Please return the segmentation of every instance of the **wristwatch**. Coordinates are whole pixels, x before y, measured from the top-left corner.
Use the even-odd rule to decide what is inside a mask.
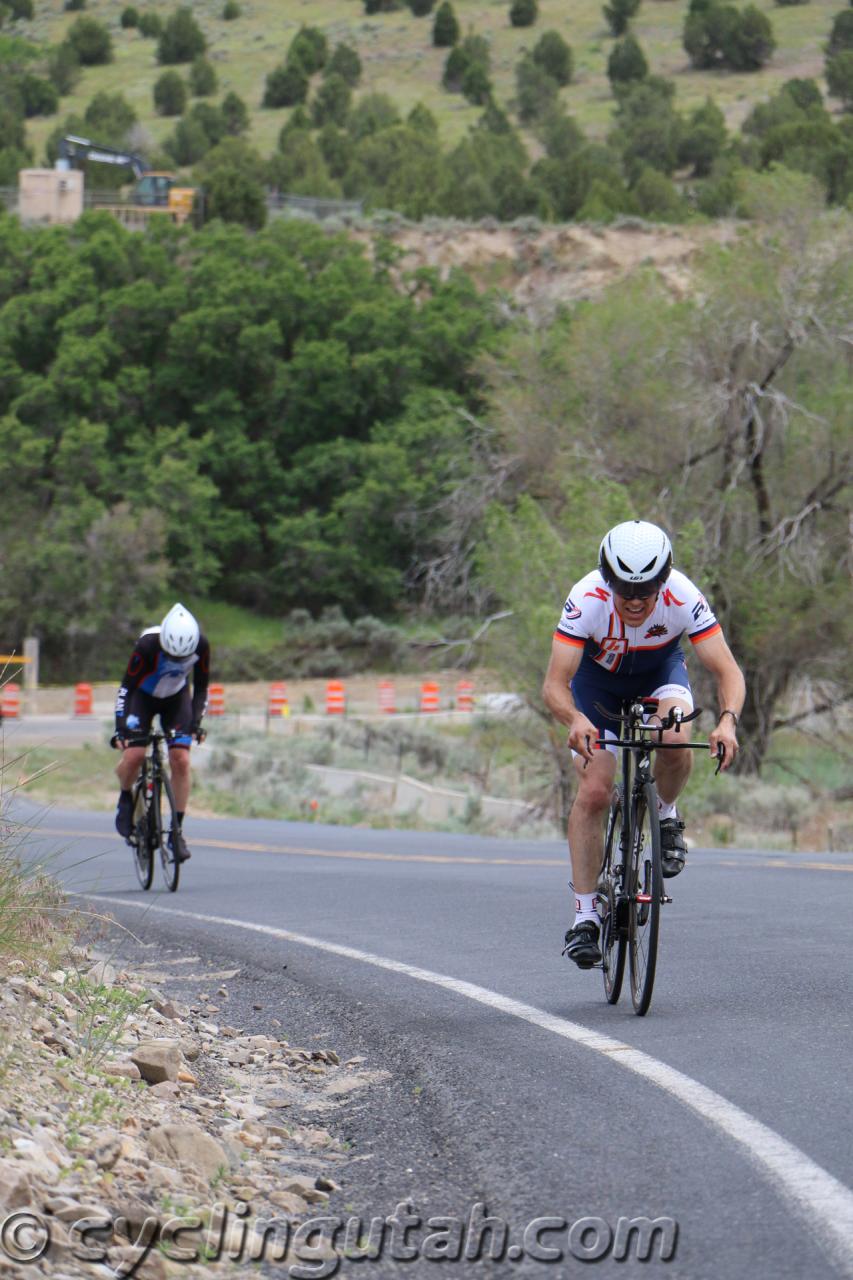
[[[737,728],[739,724],[739,717],[732,709],[724,709],[719,713],[718,720],[718,724],[724,715],[728,715],[731,716],[734,722],[735,728]]]

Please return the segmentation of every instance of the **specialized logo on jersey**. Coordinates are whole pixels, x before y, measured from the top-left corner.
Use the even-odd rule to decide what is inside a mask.
[[[585,592],[584,598],[589,598],[598,599],[607,602],[610,598],[610,592],[603,587],[599,586],[592,591]]]
[[[662,596],[663,604],[666,606],[683,606],[684,602],[676,597],[672,591],[667,587],[663,592]]]
[[[643,638],[650,638],[662,636],[668,634],[668,627],[661,622],[650,627],[645,634]]]
[[[578,619],[582,616],[582,610],[575,606],[570,597],[566,602],[563,613],[564,620],[571,621]]]

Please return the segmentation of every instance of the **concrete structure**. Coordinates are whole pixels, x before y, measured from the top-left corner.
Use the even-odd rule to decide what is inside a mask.
[[[82,171],[49,169],[24,169],[19,172],[19,192],[18,213],[23,224],[41,223],[48,224],[73,222],[82,215],[84,204],[84,176]]]

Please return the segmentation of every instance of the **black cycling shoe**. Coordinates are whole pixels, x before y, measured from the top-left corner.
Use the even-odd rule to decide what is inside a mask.
[[[664,878],[671,878],[679,874],[684,869],[687,852],[687,848],[682,834],[686,826],[678,817],[660,820],[662,873]]]
[[[170,830],[167,841],[168,847],[173,853],[177,862],[181,863],[190,859],[191,855],[181,832],[178,832],[178,840],[173,842],[174,830]]]
[[[597,923],[591,920],[584,920],[566,932],[563,953],[576,963],[580,969],[588,969],[602,962],[602,955],[598,944],[599,932],[599,927]]]
[[[117,803],[115,818],[115,825],[118,832],[124,839],[128,839],[133,833],[133,803],[132,794],[122,792]]]

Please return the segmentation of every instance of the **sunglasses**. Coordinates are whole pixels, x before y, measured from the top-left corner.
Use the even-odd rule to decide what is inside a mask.
[[[612,584],[615,593],[621,598],[628,601],[635,599],[648,599],[656,595],[660,589],[660,584],[656,582],[636,583],[630,583],[617,580]]]

